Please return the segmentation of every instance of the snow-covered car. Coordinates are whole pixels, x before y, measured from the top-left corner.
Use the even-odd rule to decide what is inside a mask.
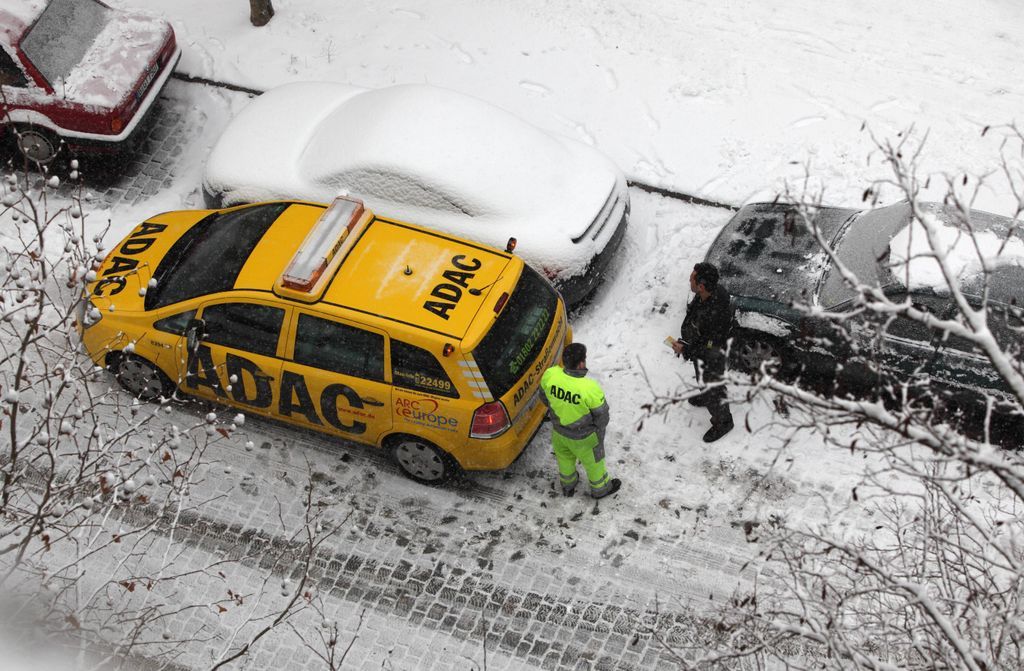
[[[923,391],[958,399],[976,398],[982,394],[1000,399],[1007,388],[987,357],[968,340],[933,329],[903,316],[881,315],[858,309],[857,293],[845,280],[799,220],[794,207],[775,203],[757,203],[744,206],[726,225],[708,251],[706,260],[719,266],[722,285],[732,294],[736,314],[731,351],[735,365],[755,371],[764,360],[777,360],[793,372],[833,375],[841,372],[845,381],[876,384],[880,381],[916,381]],[[912,245],[927,245],[921,224],[912,226],[911,206],[904,202],[870,210],[823,207],[814,212],[814,222],[844,265],[864,284],[880,288],[894,303],[907,303],[940,319],[956,319],[959,311],[935,262]],[[990,266],[987,289],[989,328],[1005,351],[1020,355],[1024,314],[1016,298],[1024,294],[1024,232],[1008,218],[976,210],[971,213],[974,240],[957,223],[957,214],[948,206],[936,203],[921,203],[922,210],[942,224],[951,267],[958,270],[957,286],[976,308],[982,303],[985,276],[977,257],[984,250]],[[810,317],[795,304],[815,306],[843,317],[837,320]]]
[[[204,196],[210,208],[267,200],[297,198],[326,202],[344,193],[364,200],[374,211],[502,248],[514,236],[518,255],[554,282],[569,306],[579,302],[592,292],[624,235],[630,208],[625,176],[609,159],[585,143],[546,132],[478,98],[430,85],[402,85],[378,89],[366,89],[334,82],[298,82],[273,89],[253,100],[229,124],[208,158],[203,183]]]
[[[14,148],[33,163],[47,164],[66,146],[72,150],[110,152],[128,148],[182,54],[170,25],[165,21],[114,9],[96,0],[2,0],[0,14],[0,136],[13,141]]]

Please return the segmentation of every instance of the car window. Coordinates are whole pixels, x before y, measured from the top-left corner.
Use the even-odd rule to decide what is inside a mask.
[[[112,10],[93,0],[51,0],[35,23],[22,40],[20,46],[30,61],[51,84],[68,77],[75,66],[79,64],[109,20]]]
[[[474,216],[480,214],[463,199],[444,191],[435,185],[417,180],[405,175],[377,170],[352,170],[339,177],[337,186],[343,186],[348,192],[369,198],[374,198],[414,206]]]
[[[1000,348],[1012,357],[1020,357],[1024,340],[1024,312],[1021,308],[991,301],[988,305],[988,316],[987,323]],[[979,346],[969,339],[951,335],[946,340],[949,347],[981,356],[987,356]],[[969,297],[973,308],[980,308],[980,300],[975,300],[975,297]]]
[[[203,341],[266,356],[275,356],[284,313],[283,309],[260,304],[240,303],[224,303],[205,307],[202,312],[206,334]]]
[[[194,318],[197,311],[193,309],[170,316],[160,320],[154,323],[154,328],[161,331],[180,335],[184,334],[190,320]]]
[[[24,87],[28,84],[24,74],[8,53],[0,48],[0,85],[6,85],[20,87]]]
[[[160,262],[154,274],[155,286],[148,290],[145,299],[145,310],[154,309],[185,300],[234,288],[234,283],[251,253],[268,229],[289,204],[285,203],[272,203],[244,208],[225,213],[214,213],[199,222],[175,242]]]
[[[300,314],[296,333],[294,359],[296,363],[370,380],[384,382],[384,339],[382,335],[330,320],[304,313]]]
[[[459,398],[459,394],[449,377],[434,355],[422,348],[392,339],[391,344],[392,378],[396,386],[430,393],[453,398]]]
[[[519,282],[491,329],[473,352],[477,364],[494,397],[503,396],[519,379],[539,354],[556,315],[558,297],[554,289],[529,266],[525,266]]]
[[[886,330],[888,336],[926,343],[931,343],[935,338],[940,337],[941,333],[926,326],[922,323],[902,315],[899,315],[889,321]],[[929,313],[939,318],[943,318],[949,314],[950,306],[949,299],[937,296],[927,295],[909,295],[909,299],[914,307],[921,311]],[[902,294],[890,295],[890,299],[897,304],[908,300],[908,294]]]

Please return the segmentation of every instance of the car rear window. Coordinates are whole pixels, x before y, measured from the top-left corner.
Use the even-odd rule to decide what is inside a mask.
[[[145,310],[155,309],[181,301],[232,289],[237,278],[252,251],[272,224],[289,205],[288,203],[272,203],[249,207],[226,213],[214,213],[202,220],[176,241],[160,263],[154,275],[157,285],[148,291],[145,300]]]
[[[21,41],[21,48],[51,85],[68,77],[75,66],[79,64],[109,19],[112,10],[92,0],[51,0],[36,22]]]
[[[532,269],[526,265],[519,282],[493,327],[472,353],[477,364],[494,397],[503,396],[522,376],[540,353],[556,315],[558,297],[551,285]]]
[[[865,212],[848,223],[845,229],[839,233],[839,238],[832,243],[838,257],[843,263],[861,282],[874,287],[880,283],[883,264],[886,259],[891,238],[910,221],[910,208],[903,203]],[[857,292],[847,284],[842,275],[831,265],[826,272],[819,299],[824,307],[836,306],[856,296]]]

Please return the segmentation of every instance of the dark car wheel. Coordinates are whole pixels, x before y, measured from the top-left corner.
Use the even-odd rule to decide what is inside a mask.
[[[460,469],[454,459],[447,453],[428,441],[409,435],[397,435],[389,441],[391,456],[406,475],[417,482],[430,485],[437,485],[448,482]]]
[[[125,354],[121,353],[116,356],[109,365],[119,383],[130,393],[141,400],[150,401],[170,397],[174,389],[174,385],[162,371],[146,359],[133,354]]]
[[[776,373],[781,369],[782,361],[782,348],[778,342],[770,336],[751,333],[746,333],[735,336],[731,350],[731,359],[734,366],[743,371],[756,374],[762,370],[762,365],[768,373]]]
[[[15,129],[15,144],[18,150],[25,159],[38,165],[47,165],[58,155],[62,146],[58,137],[49,130],[36,126],[21,126]]]

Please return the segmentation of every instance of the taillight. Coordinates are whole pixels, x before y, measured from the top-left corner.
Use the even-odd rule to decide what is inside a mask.
[[[124,127],[123,121],[119,116],[115,116],[115,117],[111,119],[110,124],[111,131],[114,133],[119,133]]]
[[[474,412],[470,434],[471,438],[494,438],[505,432],[511,425],[506,409],[500,401],[494,401],[481,406]]]

